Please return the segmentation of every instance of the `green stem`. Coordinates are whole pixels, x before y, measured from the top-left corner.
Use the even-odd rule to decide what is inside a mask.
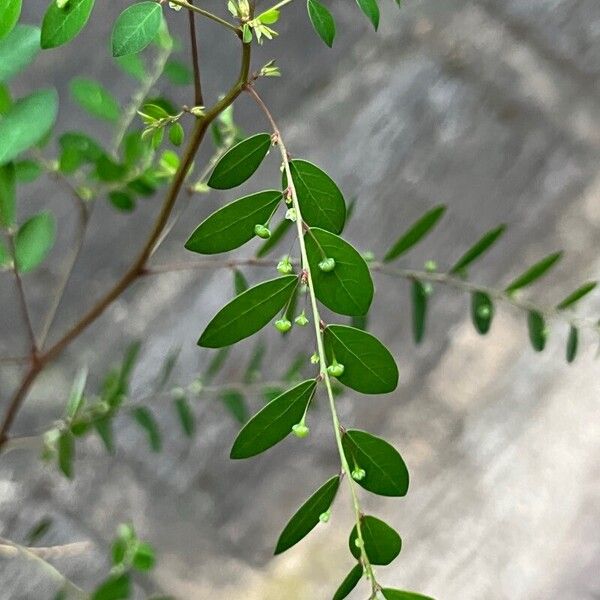
[[[240,30],[236,25],[232,24],[225,20],[212,13],[201,8],[195,6],[191,4],[185,0],[168,0],[172,3],[202,15],[209,19],[214,21],[227,28],[233,31],[237,34],[239,34]]]

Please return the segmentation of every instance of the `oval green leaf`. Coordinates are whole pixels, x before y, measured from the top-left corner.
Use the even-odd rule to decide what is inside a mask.
[[[562,257],[562,252],[556,252],[546,257],[532,266],[510,283],[505,289],[506,293],[512,293],[536,281],[548,272]]]
[[[133,417],[141,428],[143,429],[147,437],[150,448],[154,452],[159,452],[162,447],[162,440],[157,421],[150,410],[147,407],[141,406],[132,410]]]
[[[22,6],[22,0],[0,0],[0,38],[4,37],[10,33],[18,22]]]
[[[545,320],[542,314],[537,311],[528,311],[528,328],[529,338],[532,346],[535,351],[540,352],[544,350],[547,338],[547,332]]]
[[[577,354],[578,346],[578,338],[579,336],[577,327],[571,326],[570,329],[566,349],[566,359],[569,364],[575,360]]]
[[[10,227],[15,224],[16,204],[16,171],[13,163],[8,164],[0,167],[0,226],[6,228]]]
[[[271,136],[267,133],[259,133],[245,139],[235,145],[226,152],[217,163],[207,183],[208,186],[214,189],[230,189],[240,185],[253,175],[263,161],[271,146]]]
[[[385,588],[380,591],[385,599],[386,600],[434,600],[433,598],[416,593],[389,588]]]
[[[255,236],[254,225],[267,223],[282,198],[282,193],[277,190],[269,190],[243,197],[223,207],[211,215],[199,225],[185,244],[185,249],[202,254],[213,254],[230,251],[243,245]]]
[[[274,554],[277,555],[287,550],[293,546],[306,536],[320,521],[320,515],[328,510],[332,504],[339,487],[340,477],[337,475],[331,478],[316,491],[297,511],[286,525],[278,540]]]
[[[489,250],[492,246],[504,233],[506,229],[506,225],[502,225],[487,232],[470,248],[469,248],[450,270],[450,274],[455,274],[464,273],[467,266],[468,266]]]
[[[383,521],[377,518],[370,516],[363,516],[361,520],[361,530],[364,543],[364,548],[370,562],[375,565],[388,565],[399,555],[402,546],[402,542],[398,533]],[[355,558],[359,559],[361,555],[360,549],[355,542],[357,539],[357,528],[355,524],[349,539],[350,551]]]
[[[17,25],[9,34],[0,41],[0,83],[5,82],[17,74],[34,60],[40,50],[40,29],[36,27],[27,25]]]
[[[218,348],[231,345],[255,333],[263,327],[283,308],[290,298],[298,282],[298,278],[294,275],[288,275],[264,282],[253,287],[238,295],[215,315],[202,334],[198,342],[199,346],[214,348]]]
[[[420,344],[423,339],[425,331],[427,313],[428,299],[428,292],[424,285],[419,280],[413,280],[411,286],[412,316],[412,325],[413,337],[416,344]]]
[[[44,212],[33,216],[20,226],[15,238],[15,260],[18,270],[23,273],[28,272],[36,268],[43,261],[54,244],[55,234],[55,220],[52,214]]]
[[[310,401],[316,388],[316,380],[307,380],[280,395],[271,401],[244,426],[238,435],[233,445],[230,455],[231,459],[242,459],[251,457],[261,453],[280,442],[291,433],[293,425],[299,422],[304,414],[307,405]]]
[[[472,321],[478,333],[484,335],[488,333],[494,316],[494,306],[492,301],[488,294],[480,291],[472,292],[471,301],[471,313]]]
[[[362,577],[363,575],[363,568],[361,564],[356,564],[348,574],[336,591],[332,600],[344,600],[354,589]]]
[[[86,112],[95,117],[112,122],[116,122],[120,116],[120,108],[118,103],[114,96],[109,92],[98,82],[91,79],[80,77],[76,77],[70,83],[70,91],[73,98]]]
[[[570,294],[562,301],[556,306],[557,310],[564,310],[567,308],[571,307],[580,300],[596,288],[598,282],[592,281],[586,283],[582,285]]]
[[[425,237],[435,227],[446,211],[446,206],[440,205],[435,207],[426,213],[413,224],[395,243],[388,251],[384,258],[384,262],[388,262],[393,260],[405,253]]]
[[[351,469],[358,468],[365,470],[365,476],[356,482],[363,488],[378,495],[394,497],[401,497],[406,495],[409,485],[409,475],[408,470],[402,458],[395,448],[386,441],[367,432],[356,430],[349,430],[344,433],[342,440],[343,449]]]
[[[398,369],[394,359],[390,352],[377,338],[366,332],[352,327],[341,325],[328,325],[324,331],[324,339],[326,355],[330,364],[335,356],[335,360],[344,365],[344,372],[338,379],[343,384],[359,392],[367,394],[380,394],[392,392],[397,387],[398,379]]]
[[[88,21],[94,6],[95,0],[69,0],[64,6],[59,7],[57,2],[52,0],[43,19],[41,34],[41,48],[48,49],[57,47],[67,43],[76,37],[86,25]]]
[[[159,31],[162,20],[162,10],[160,4],[150,1],[145,1],[131,5],[120,14],[114,25],[112,33],[112,56],[117,57],[140,52],[154,40]]]
[[[380,13],[378,5],[376,0],[356,0],[358,5],[364,14],[368,17],[372,24],[375,30],[377,30],[379,25]]]
[[[315,31],[327,46],[332,47],[335,36],[335,23],[331,14],[327,8],[317,0],[307,0],[307,9],[309,17]]]
[[[309,226],[322,228],[333,233],[339,234],[343,229],[346,217],[346,207],[343,195],[333,180],[323,171],[315,165],[305,160],[298,159],[290,161],[290,171],[294,182],[303,219]],[[285,175],[283,185],[287,186]]]
[[[325,230],[311,227],[305,236],[306,249],[316,297],[327,307],[337,313],[350,316],[365,315],[368,311],[374,295],[374,287],[368,265],[358,251],[340,237]],[[326,258],[332,258],[336,261],[333,270],[325,272],[319,268],[319,263]]]

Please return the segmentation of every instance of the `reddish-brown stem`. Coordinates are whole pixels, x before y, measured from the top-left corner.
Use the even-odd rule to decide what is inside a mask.
[[[201,78],[198,47],[196,26],[195,19],[195,14],[191,9],[188,13],[190,35],[191,49],[191,54],[194,78],[194,86],[195,106],[202,106],[204,103],[202,91]],[[189,4],[193,5],[193,0],[189,0]]]

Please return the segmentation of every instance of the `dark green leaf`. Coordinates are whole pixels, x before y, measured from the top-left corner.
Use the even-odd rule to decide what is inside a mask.
[[[528,329],[530,341],[533,348],[538,352],[540,352],[544,350],[547,338],[547,332],[545,320],[542,314],[537,311],[528,311]]]
[[[18,22],[22,6],[22,0],[0,0],[0,38],[4,37],[10,33]]]
[[[435,207],[426,213],[420,218],[397,240],[384,257],[384,262],[388,262],[393,260],[405,253],[420,241],[434,228],[446,211],[446,208],[443,204]]]
[[[117,190],[109,193],[108,197],[111,204],[117,209],[124,212],[130,212],[134,210],[135,206],[135,201],[131,194],[126,192]]]
[[[16,208],[16,178],[15,167],[13,163],[9,163],[0,167],[0,226],[6,228],[13,226],[15,222]]]
[[[56,119],[58,108],[58,98],[55,90],[42,90],[34,93],[16,102],[0,121],[0,165],[4,165],[42,140],[51,129]]]
[[[131,593],[131,585],[129,573],[122,573],[124,574],[111,576],[100,585],[91,596],[91,600],[125,600],[129,598]]]
[[[374,565],[389,565],[400,553],[402,544],[401,539],[397,532],[381,520],[371,516],[364,516],[361,520],[361,530],[364,543],[364,548],[370,562]],[[355,543],[358,537],[356,524],[350,536],[349,543],[350,551],[355,558],[359,559],[361,554],[360,548]]]
[[[199,346],[217,348],[233,344],[257,332],[263,327],[286,305],[298,283],[298,278],[294,275],[288,275],[261,283],[251,288],[239,295],[222,308],[206,327],[198,342]]]
[[[136,547],[132,559],[132,566],[139,571],[147,571],[152,569],[155,564],[155,556],[153,548],[147,543],[143,542],[139,542]]]
[[[5,82],[17,74],[33,61],[40,50],[40,29],[36,27],[28,25],[17,25],[7,36],[0,40],[0,83]]]
[[[557,310],[563,310],[572,306],[585,296],[595,289],[597,285],[597,282],[587,282],[578,288],[557,305]]]
[[[433,598],[412,592],[402,591],[394,589],[388,588],[380,590],[386,600],[433,600]]]
[[[194,434],[196,427],[195,417],[191,408],[185,396],[181,395],[174,400],[174,404],[181,427],[186,436],[190,437]]]
[[[335,23],[331,14],[327,8],[317,0],[307,0],[307,8],[310,20],[316,32],[327,46],[332,47],[335,36]]]
[[[60,469],[67,478],[72,479],[73,475],[73,465],[75,450],[75,441],[71,431],[65,431],[60,434],[58,441],[58,464]]]
[[[268,152],[271,145],[271,136],[267,133],[259,133],[243,140],[232,147],[221,157],[214,169],[207,183],[208,186],[214,189],[228,189],[239,186],[249,178],[259,167]]]
[[[313,164],[305,160],[297,159],[290,161],[290,169],[295,186],[303,219],[310,227],[318,227],[337,234],[343,230],[346,216],[346,208],[343,195],[333,180],[323,171]],[[284,173],[284,188],[287,186]]]
[[[164,74],[174,85],[180,85],[184,86],[193,83],[193,74],[185,63],[175,60],[171,60],[165,65]]]
[[[575,359],[577,354],[578,346],[578,329],[571,325],[567,342],[566,354],[566,358],[568,363],[572,363]]]
[[[351,316],[358,315],[367,314],[373,298],[374,288],[369,269],[364,259],[353,247],[338,236],[318,228],[311,228],[304,237],[316,296],[325,306],[337,313]],[[333,270],[327,272],[320,269],[318,264],[326,258],[331,258],[335,260],[335,266]]]
[[[425,331],[427,313],[428,297],[428,292],[424,285],[419,280],[413,280],[411,284],[412,318],[412,326],[413,336],[415,343],[419,344],[423,339]]]
[[[391,392],[396,388],[398,381],[398,368],[389,350],[376,338],[367,332],[344,325],[328,325],[324,331],[324,340],[327,357],[330,364],[334,358],[345,367],[343,374],[338,378],[341,383],[357,391],[367,394],[378,394]]]
[[[109,416],[94,420],[94,427],[104,445],[106,449],[110,454],[114,454],[115,450],[114,439],[112,428],[112,422],[110,416]]]
[[[15,261],[20,272],[27,272],[33,270],[43,261],[54,244],[55,234],[55,219],[50,213],[44,212],[33,216],[20,226],[15,238]]]
[[[202,254],[212,254],[229,251],[239,247],[255,237],[254,225],[267,223],[282,198],[281,192],[274,190],[269,190],[243,197],[223,207],[211,215],[199,225],[185,244],[186,249]]]
[[[478,291],[472,292],[471,301],[471,315],[473,323],[476,329],[480,334],[485,335],[489,331],[494,315],[494,306],[492,301],[488,294]]]
[[[7,113],[12,105],[12,99],[9,88],[8,88],[7,84],[0,82],[0,117]]]
[[[120,14],[114,25],[112,33],[112,54],[116,57],[140,52],[150,44],[158,34],[162,21],[162,12],[161,7],[157,2],[145,1],[131,5]]]
[[[279,242],[293,225],[292,221],[285,219],[283,219],[271,233],[271,236],[261,245],[256,254],[258,258],[266,256]]]
[[[361,564],[356,564],[348,574],[338,588],[333,597],[333,600],[344,600],[349,595],[359,582],[363,575],[363,568]]]
[[[384,440],[363,431],[349,430],[344,433],[342,440],[343,448],[351,469],[359,468],[365,471],[365,476],[356,482],[370,492],[384,496],[402,497],[406,495],[409,485],[409,474],[403,459],[394,447]]]
[[[502,225],[487,232],[470,248],[464,254],[449,271],[453,274],[463,273],[467,266],[468,266],[490,249],[495,242],[503,235],[506,229],[506,225]]]
[[[379,8],[376,0],[355,0],[362,11],[369,19],[373,25],[374,29],[376,30],[378,29],[380,14]]]
[[[151,448],[154,452],[158,452],[161,450],[162,444],[160,432],[155,418],[148,408],[144,407],[136,407],[132,412],[134,417],[137,422],[145,431],[147,435],[149,444]]]
[[[293,546],[306,536],[319,523],[321,514],[328,511],[335,497],[339,487],[340,477],[337,475],[330,479],[315,492],[297,511],[286,525],[278,540],[274,554],[277,555],[287,550]]]
[[[235,269],[233,273],[234,279],[234,291],[236,296],[239,295],[248,289],[249,287],[248,283],[243,273],[239,270]]]
[[[507,293],[511,293],[520,289],[532,283],[540,278],[550,270],[562,257],[562,252],[556,252],[546,257],[532,266],[510,283],[505,290]]]
[[[282,394],[270,402],[249,421],[239,433],[232,448],[230,456],[233,459],[249,458],[263,452],[278,443],[290,434],[293,426],[299,422],[304,414],[306,408],[312,397],[316,387],[316,380],[307,380]]]
[[[91,79],[80,77],[73,79],[70,83],[70,89],[73,99],[85,110],[92,116],[111,122],[115,122],[119,119],[120,113],[120,109],[118,103],[112,94],[105,89],[101,84]]]
[[[41,36],[41,47],[44,49],[54,48],[62,45],[70,41],[78,35],[85,26],[90,16],[96,0],[69,0],[60,8],[55,0],[50,3],[44,17],[42,25]]]
[[[220,397],[220,399],[229,412],[240,424],[244,424],[248,419],[248,410],[244,396],[237,390],[224,390]]]

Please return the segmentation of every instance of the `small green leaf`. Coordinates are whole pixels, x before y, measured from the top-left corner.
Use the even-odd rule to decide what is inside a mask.
[[[386,600],[434,600],[433,598],[412,592],[403,591],[390,588],[385,588],[380,591],[385,599]]]
[[[179,85],[184,86],[193,83],[193,74],[185,63],[175,60],[171,60],[165,65],[164,74],[174,85]]]
[[[350,316],[365,315],[368,311],[374,295],[374,286],[367,264],[358,251],[340,237],[325,230],[317,228],[310,228],[304,238],[316,296],[325,306],[337,313]],[[333,259],[335,263],[334,269],[327,271],[319,268],[319,263],[325,259]]]
[[[327,46],[332,47],[335,36],[335,23],[331,14],[327,8],[317,0],[307,0],[307,9],[309,17],[315,31]]]
[[[577,354],[578,346],[578,338],[579,336],[577,327],[571,326],[569,332],[567,343],[566,352],[566,359],[568,363],[572,363],[575,359]]]
[[[16,208],[16,171],[13,163],[9,163],[0,167],[0,226],[6,228],[13,226],[15,222]]]
[[[334,595],[332,600],[344,600],[354,589],[359,582],[363,575],[363,568],[361,564],[356,564],[340,585]]]
[[[198,345],[211,348],[217,348],[233,344],[257,332],[263,327],[286,305],[298,283],[298,278],[294,275],[281,277],[258,284],[239,295],[222,308],[206,327],[199,340]]]
[[[266,256],[279,242],[293,225],[292,221],[285,219],[278,224],[278,225],[275,229],[271,231],[271,236],[261,245],[256,254],[258,258]]]
[[[424,285],[419,280],[413,280],[411,286],[412,314],[412,325],[413,337],[416,344],[420,344],[423,339],[425,331],[427,313],[428,299],[428,292]]]
[[[398,369],[394,359],[388,349],[376,338],[367,332],[344,325],[328,325],[324,331],[324,339],[326,355],[330,363],[335,359],[344,366],[343,374],[337,378],[343,384],[357,391],[367,394],[379,394],[391,392],[397,387],[398,379]]]
[[[472,293],[471,300],[471,315],[473,323],[478,333],[484,335],[488,333],[494,316],[494,306],[492,301],[488,294],[480,291],[476,291]]]
[[[245,139],[231,147],[220,159],[216,165],[207,183],[208,186],[214,189],[229,189],[239,186],[249,178],[259,167],[268,152],[271,145],[271,136],[267,133],[260,133]]]
[[[537,311],[528,311],[528,329],[530,342],[535,351],[540,352],[544,350],[547,338],[547,332],[545,320],[542,314]]]
[[[364,14],[368,17],[372,24],[375,30],[377,30],[379,25],[380,13],[378,5],[376,0],[356,0],[358,5]]]
[[[115,451],[114,438],[112,428],[112,422],[110,416],[109,416],[95,420],[93,424],[107,452],[113,455]]]
[[[343,448],[351,469],[358,468],[364,470],[365,476],[356,482],[370,492],[384,496],[401,497],[406,495],[409,485],[409,475],[408,470],[402,458],[395,448],[384,440],[364,431],[354,430],[349,430],[344,433],[342,440]]]
[[[196,427],[195,417],[191,408],[186,398],[183,395],[178,397],[174,401],[174,405],[181,427],[186,436],[190,437],[194,434]]]
[[[145,81],[147,77],[146,67],[143,58],[138,54],[123,55],[125,56],[114,57],[116,64],[126,73],[135,79],[141,82]]]
[[[435,227],[446,211],[446,206],[440,205],[430,210],[417,220],[395,243],[388,251],[384,258],[384,262],[388,262],[393,260],[405,253],[425,237]]]
[[[75,440],[73,434],[69,431],[65,431],[60,434],[58,442],[58,464],[60,469],[67,478],[72,479],[73,477],[73,465],[75,450]]]
[[[506,293],[512,293],[532,283],[540,278],[548,272],[562,257],[562,252],[556,252],[546,257],[532,266],[510,283],[505,289]]]
[[[331,478],[314,493],[297,511],[286,525],[278,540],[274,554],[277,555],[287,550],[293,546],[306,536],[320,521],[320,515],[328,510],[332,504],[339,487],[340,477],[337,475]]]
[[[86,25],[93,9],[95,0],[69,0],[61,7],[56,0],[52,0],[43,19],[41,34],[41,48],[45,49],[54,48],[63,45],[75,38]]]
[[[54,244],[55,234],[55,220],[52,214],[45,212],[33,216],[20,226],[15,238],[15,259],[18,270],[24,273],[33,270],[43,261]]]
[[[230,455],[231,459],[241,459],[251,457],[263,452],[280,442],[292,432],[292,427],[300,421],[314,393],[316,386],[316,380],[307,380],[282,394],[270,402],[245,425],[238,435],[233,445]]]
[[[131,585],[130,576],[127,572],[120,575],[114,575],[105,580],[93,593],[90,600],[127,600],[131,594]]]
[[[592,282],[588,282],[582,285],[569,295],[562,301],[556,306],[557,310],[563,310],[572,306],[585,296],[595,289],[597,285],[597,282],[593,281]]]
[[[303,219],[309,226],[322,228],[338,235],[343,229],[346,217],[346,209],[344,197],[335,182],[323,171],[315,165],[305,160],[295,159],[290,162],[290,171],[294,182]],[[287,187],[286,179],[284,174],[283,188]]]
[[[83,395],[87,378],[87,369],[83,368],[77,374],[72,385],[66,409],[66,414],[69,420],[71,420],[75,417],[82,406],[83,400],[84,399]]]
[[[152,569],[155,564],[155,557],[154,550],[147,542],[138,542],[135,549],[132,559],[132,567],[139,571],[147,571]]]
[[[136,407],[132,412],[134,417],[137,422],[145,431],[147,435],[149,444],[151,448],[154,452],[159,452],[162,446],[162,442],[160,432],[155,418],[148,408],[144,407]]]
[[[493,245],[504,233],[506,229],[506,225],[502,225],[487,232],[470,248],[469,248],[450,270],[450,274],[455,274],[464,273],[467,266],[468,266],[490,249]]]
[[[80,106],[92,116],[111,122],[116,122],[120,116],[120,108],[118,103],[114,96],[109,92],[99,83],[91,79],[80,77],[76,77],[70,83],[70,91],[73,98]]]
[[[249,287],[248,283],[243,273],[238,269],[233,270],[234,288],[235,296],[239,295],[248,289]]]
[[[241,246],[255,237],[255,224],[264,224],[268,221],[282,198],[282,192],[275,190],[269,190],[243,197],[223,207],[211,215],[199,225],[185,244],[186,249],[202,254],[212,254],[229,251]]]
[[[134,210],[135,206],[135,201],[131,194],[120,190],[116,190],[109,193],[108,198],[111,204],[117,209],[124,212],[130,212]]]
[[[184,140],[185,134],[184,130],[181,124],[177,122],[172,125],[169,130],[169,139],[173,145],[178,147],[181,146]]]
[[[216,352],[211,360],[208,365],[205,373],[202,379],[207,383],[211,382],[214,378],[220,372],[224,365],[231,349],[230,347],[226,347],[220,349]]]
[[[54,124],[58,109],[58,97],[54,89],[38,91],[16,102],[0,121],[0,165],[4,165],[42,140],[48,133]]]
[[[40,29],[33,26],[19,24],[5,37],[0,40],[0,83],[5,82],[17,74],[32,62],[36,57],[40,50]]]
[[[0,38],[4,37],[10,33],[18,22],[22,6],[22,0],[0,0]]]
[[[15,171],[16,181],[19,183],[30,183],[36,180],[42,173],[42,168],[36,161],[30,160],[21,160],[15,162]]]
[[[158,34],[162,21],[162,10],[160,4],[150,1],[145,1],[131,5],[120,14],[114,25],[112,33],[112,53],[114,57],[138,53],[148,46]]]
[[[361,519],[361,530],[364,543],[364,548],[370,562],[374,565],[388,565],[398,556],[401,550],[402,543],[399,534],[387,524],[379,519],[371,516],[363,516]],[[357,532],[357,526],[355,525],[350,536],[349,543],[350,551],[355,558],[359,559],[361,555],[361,550],[355,543],[358,537]]]
[[[230,414],[241,424],[246,423],[249,417],[248,410],[244,396],[237,390],[224,390],[219,398]]]

